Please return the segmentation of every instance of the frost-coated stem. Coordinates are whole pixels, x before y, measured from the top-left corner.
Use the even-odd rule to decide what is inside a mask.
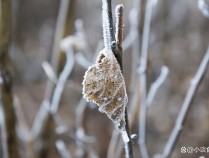
[[[104,42],[105,48],[107,51],[111,49],[115,56],[120,66],[121,70],[123,69],[122,60],[122,38],[123,32],[122,34],[123,28],[123,5],[118,5],[116,8],[116,34],[114,37],[113,22],[112,15],[111,0],[102,0],[103,4],[103,13],[102,11],[103,19],[103,30]],[[126,131],[126,136],[125,138],[123,133],[122,136],[124,141],[126,156],[126,158],[133,158],[132,143],[131,139],[130,138],[129,129],[127,109],[126,107],[125,112]],[[117,42],[117,44],[115,40],[115,36],[116,36]],[[129,141],[126,141],[128,137]],[[115,43],[116,43],[116,45],[112,44]]]
[[[124,9],[123,5],[118,5],[116,8],[116,36],[116,41],[117,47],[115,52],[114,53],[121,68],[121,70],[123,70],[122,57],[122,49],[123,31],[123,15]],[[129,130],[129,126],[128,115],[127,108],[126,106],[125,113],[126,131],[126,135],[122,134],[123,139],[125,147],[125,154],[126,158],[133,158],[133,154],[132,143],[130,136]],[[129,141],[125,141],[128,139],[129,139]]]
[[[186,96],[184,100],[179,114],[176,121],[175,126],[173,130],[165,147],[163,154],[163,158],[167,158],[170,156],[173,149],[178,139],[184,125],[185,119],[187,115],[192,102],[200,84],[201,83],[204,76],[208,67],[209,61],[209,45],[206,53],[194,77],[191,81],[190,86],[187,92]]]
[[[112,49],[112,42],[115,41],[114,32],[113,24],[112,13],[112,4],[111,0],[102,0],[103,8],[102,12],[103,22],[103,33],[105,49],[108,50]]]
[[[123,36],[123,17],[124,7],[121,3],[121,5],[117,5],[115,10],[116,22],[116,29],[115,27],[116,31],[115,36],[117,46],[120,47],[122,46]]]
[[[141,154],[143,158],[149,158],[149,157],[146,145],[146,129],[147,111],[147,71],[148,53],[149,38],[151,21],[153,6],[155,0],[148,0],[146,6],[145,19],[143,31],[142,42],[142,46],[140,72],[140,85],[141,103],[140,109],[139,128],[139,143]]]

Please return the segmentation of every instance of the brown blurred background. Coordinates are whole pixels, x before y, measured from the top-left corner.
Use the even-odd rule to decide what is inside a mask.
[[[209,41],[209,19],[203,16],[197,5],[197,0],[159,0],[153,12],[150,34],[149,51],[149,84],[156,80],[160,73],[161,66],[166,65],[170,70],[169,76],[159,90],[148,113],[147,138],[148,151],[153,155],[157,153],[161,153],[174,125],[191,79],[194,75],[207,49]],[[43,100],[46,88],[47,78],[41,65],[45,61],[50,62],[52,57],[52,48],[56,23],[60,1],[58,0],[16,0],[11,2],[13,3],[13,41],[11,47],[11,53],[12,67],[14,79],[14,93],[17,97],[23,109],[27,124],[31,128],[34,119]],[[181,154],[179,149],[183,146],[190,147],[209,147],[209,95],[209,70],[206,75],[195,98],[186,121],[185,126],[172,155],[172,158],[187,158],[201,156],[201,154]],[[78,19],[82,19],[90,48],[91,58],[94,54],[98,45],[98,41],[102,41],[102,5],[101,0],[71,0],[65,30],[65,36],[72,35],[75,33],[74,22]],[[114,128],[110,120],[107,119],[105,115],[100,113],[95,105],[89,105],[85,111],[84,120],[83,124],[87,135],[94,137],[94,141],[89,143],[85,143],[85,146],[91,146],[100,158],[105,158],[107,153],[108,145]],[[82,96],[82,82],[84,73],[86,69],[76,62],[63,93],[61,100],[59,112],[62,119],[69,127],[69,134],[74,134],[76,129],[75,125],[76,109]],[[131,49],[129,48],[124,53],[123,59],[124,65],[124,72],[127,88],[130,89],[131,79]],[[114,0],[113,7],[117,4],[122,3],[125,5],[124,39],[129,32],[130,26],[129,19],[129,13],[133,5],[132,0]],[[68,140],[67,145],[73,154],[76,149],[75,140]],[[144,10],[146,1],[142,1],[141,21],[139,30],[142,32]],[[131,133],[138,133],[138,118],[136,118],[131,129]],[[140,157],[137,144],[137,139],[134,140],[134,153],[136,158]],[[204,156],[209,158],[209,153]],[[131,94],[129,89],[128,95]],[[136,103],[140,106],[139,102]]]

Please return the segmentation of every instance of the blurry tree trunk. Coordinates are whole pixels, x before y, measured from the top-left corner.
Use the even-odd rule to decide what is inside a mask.
[[[3,149],[3,155],[0,157],[7,158],[19,158],[18,150],[17,146],[16,129],[16,120],[14,108],[13,104],[12,83],[12,78],[10,73],[9,70],[10,63],[9,58],[9,48],[11,36],[11,4],[10,0],[0,0],[0,104],[2,107],[2,111],[4,115],[4,117],[1,126],[1,134],[6,133],[3,136],[1,140],[5,140],[4,144],[2,144],[6,147]],[[3,130],[2,127],[6,127]]]

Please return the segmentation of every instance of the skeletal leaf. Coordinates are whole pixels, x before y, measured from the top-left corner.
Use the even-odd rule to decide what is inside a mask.
[[[121,131],[125,131],[125,108],[128,100],[127,97],[124,79],[119,65],[114,55],[111,50],[107,51],[104,48],[99,54],[96,62],[93,66],[89,67],[84,76],[83,85],[83,94],[85,99],[90,102],[96,103],[99,107],[99,111],[106,114],[113,122],[116,127]]]

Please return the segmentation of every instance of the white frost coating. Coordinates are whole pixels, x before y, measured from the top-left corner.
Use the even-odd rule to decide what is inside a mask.
[[[126,131],[121,131],[122,138],[124,142],[128,143],[130,140]]]
[[[209,18],[209,8],[205,1],[203,0],[198,0],[198,7],[199,9],[205,17]]]
[[[103,26],[103,30],[104,42],[105,48],[106,50],[110,50],[111,48],[111,42],[110,29],[114,29],[112,28],[110,28],[110,22],[108,16],[108,5],[106,1],[107,0],[102,0],[103,6],[102,14]]]

